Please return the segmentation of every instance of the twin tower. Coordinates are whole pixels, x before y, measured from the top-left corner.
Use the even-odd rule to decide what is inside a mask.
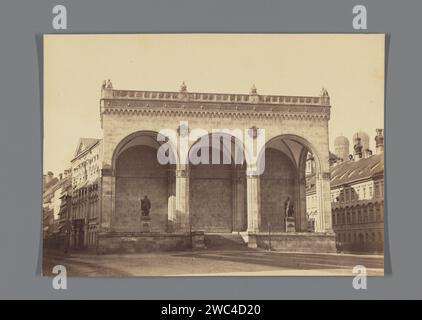
[[[350,153],[350,146],[348,138],[342,135],[335,138],[334,142],[335,154],[344,161],[351,159],[357,159],[365,157],[372,155],[372,151],[369,147],[369,143],[370,139],[368,134],[363,131],[357,131],[353,136],[353,154]],[[384,151],[384,140],[383,129],[376,129],[375,143],[376,149],[376,153],[378,154]]]

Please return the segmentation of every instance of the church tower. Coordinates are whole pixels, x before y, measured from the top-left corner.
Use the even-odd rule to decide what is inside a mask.
[[[335,138],[334,143],[335,155],[338,157],[342,159],[342,161],[346,161],[348,159],[349,155],[349,140],[344,136],[342,135]]]

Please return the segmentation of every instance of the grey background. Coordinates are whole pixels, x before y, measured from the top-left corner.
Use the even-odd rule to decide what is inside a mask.
[[[0,298],[62,298],[211,299],[366,298],[422,298],[422,266],[421,174],[420,163],[422,156],[420,145],[422,111],[420,99],[422,67],[421,61],[422,53],[422,1],[382,1],[296,0],[292,1],[268,0],[163,0],[131,1],[127,0],[15,1],[9,0],[0,2]],[[61,33],[241,32],[327,32],[354,33],[352,26],[352,7],[357,4],[364,4],[368,11],[368,33],[387,33],[389,37],[388,63],[386,89],[386,192],[387,196],[386,239],[386,276],[382,278],[368,278],[368,290],[353,290],[351,277],[280,277],[146,278],[108,279],[72,278],[68,280],[68,290],[57,291],[52,288],[51,279],[39,276],[41,233],[42,107],[42,70],[39,39],[43,33],[60,33],[52,29],[52,6],[65,3],[68,13],[68,30]]]

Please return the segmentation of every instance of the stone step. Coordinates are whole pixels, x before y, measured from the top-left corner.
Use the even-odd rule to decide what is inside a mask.
[[[240,249],[247,248],[247,245],[241,235],[237,233],[206,233],[204,237],[205,246],[209,249]]]

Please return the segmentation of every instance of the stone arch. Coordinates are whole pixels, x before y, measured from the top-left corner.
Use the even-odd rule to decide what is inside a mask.
[[[150,140],[151,146],[153,145],[158,149],[165,141],[158,141],[157,137],[159,136],[159,132],[148,130],[141,130],[132,133],[123,138],[116,146],[113,151],[111,161],[111,166],[113,171],[115,170],[117,157],[125,150],[131,146],[131,143],[134,143],[139,138],[146,138]],[[179,164],[179,154],[177,148],[171,140],[167,142],[172,152],[171,154],[173,157],[175,162]]]
[[[264,147],[260,150],[259,149],[258,158],[258,162],[262,161],[261,160],[263,151],[267,148],[267,146],[272,144],[274,141],[281,140],[291,140],[297,143],[298,143],[310,151],[314,157],[316,161],[315,160],[316,169],[317,173],[322,171],[322,167],[321,156],[318,151],[313,144],[306,139],[300,136],[293,134],[280,134],[282,135],[277,135],[271,138],[267,141],[266,142]]]
[[[296,169],[295,197],[296,219],[296,231],[306,231],[307,227],[306,204],[306,186],[305,173],[308,154],[312,154],[315,164],[315,180],[317,204],[317,214],[315,222],[315,232],[332,232],[332,218],[330,198],[330,189],[329,172],[324,172],[327,167],[322,165],[322,157],[318,149],[307,139],[298,135],[292,134],[281,134],[270,138],[261,149],[258,153],[258,167],[264,163],[265,155],[264,151],[278,144],[278,148],[282,150],[287,155],[294,165]]]
[[[189,149],[188,156],[193,152],[199,152],[199,147],[206,148],[208,151],[209,164],[193,164],[189,162],[189,207],[190,223],[193,229],[208,232],[223,232],[242,231],[246,230],[247,220],[246,205],[246,180],[244,160],[244,143],[234,136],[223,132],[213,132],[206,135],[202,136],[192,143]],[[214,133],[218,136],[225,138],[230,137],[230,151],[227,147],[220,139],[218,149],[213,143],[212,138]],[[212,158],[218,150],[219,154],[220,164],[212,164]],[[208,136],[208,141],[201,139],[205,136]],[[240,152],[243,158],[238,158]]]
[[[141,223],[140,202],[142,197],[146,196],[151,200],[150,221],[149,231],[158,232],[163,232],[170,231],[175,219],[173,215],[175,203],[175,185],[174,164],[168,164],[164,165],[160,163],[157,158],[157,153],[160,147],[164,142],[157,141],[157,133],[152,131],[139,131],[131,134],[126,137],[119,142],[113,152],[112,163],[112,172],[114,180],[113,198],[114,212],[112,219],[112,229],[116,231],[129,232],[137,232],[142,231]],[[172,148],[167,152],[175,152],[176,150]],[[177,160],[176,153],[171,156]]]

